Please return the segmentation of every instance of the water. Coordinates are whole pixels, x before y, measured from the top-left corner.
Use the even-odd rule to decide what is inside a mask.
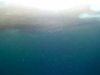
[[[10,29],[0,31],[0,75],[100,75],[100,28],[99,24],[95,23],[94,24],[88,23],[90,24],[84,24],[77,26],[70,27],[63,30],[57,31],[52,33],[44,30],[45,31],[23,30],[18,29],[16,30],[12,29],[8,30]]]

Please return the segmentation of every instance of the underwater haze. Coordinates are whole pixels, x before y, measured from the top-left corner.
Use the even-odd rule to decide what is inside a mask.
[[[100,27],[99,23],[85,23],[80,25],[74,26],[60,30],[56,31],[45,30],[35,31],[31,29],[22,30],[18,29],[9,29],[1,30],[0,33],[0,75],[100,75]]]

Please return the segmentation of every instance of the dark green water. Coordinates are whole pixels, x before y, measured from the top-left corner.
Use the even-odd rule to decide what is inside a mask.
[[[75,27],[69,28],[67,28],[63,30],[52,33],[46,31],[42,31],[24,30],[8,30],[0,31],[0,75],[100,75],[100,27],[99,25],[93,26],[95,25],[84,26],[81,27],[80,25]]]

